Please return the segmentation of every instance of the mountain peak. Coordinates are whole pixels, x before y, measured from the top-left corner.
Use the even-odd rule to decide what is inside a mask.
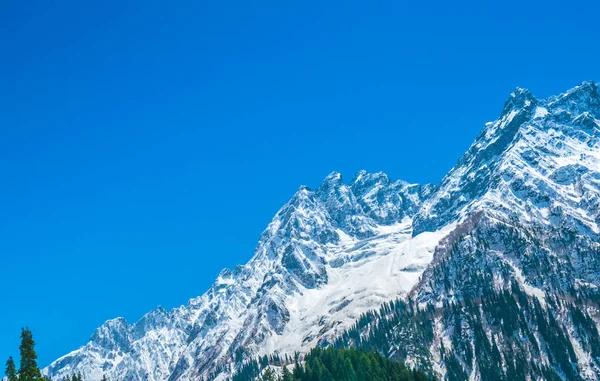
[[[517,85],[511,94],[511,97],[516,98],[524,96],[527,97],[534,97],[528,89],[518,86]]]
[[[360,170],[354,177],[350,184],[354,188],[357,184],[361,184],[377,182],[381,182],[387,184],[391,183],[390,179],[389,179],[388,175],[381,171],[374,173],[370,173],[365,170]]]
[[[554,98],[558,100],[567,98],[576,101],[582,101],[584,102],[598,97],[598,88],[597,84],[593,81],[585,81],[568,90],[557,97]]]
[[[343,181],[341,173],[337,171],[333,171],[328,175],[326,176],[321,185],[322,188],[325,184],[325,186],[334,185],[339,185],[343,184]]]
[[[580,84],[569,90],[564,94],[571,94],[579,92],[583,92],[590,93],[597,92],[598,88],[596,83],[592,80],[590,81],[584,81],[580,83]]]
[[[536,99],[533,95],[528,89],[517,87],[510,95],[506,101],[503,109],[502,114],[507,114],[511,111],[524,108],[528,106],[532,103],[537,103]]]
[[[600,118],[600,96],[597,84],[593,81],[587,81],[580,84],[560,95],[547,98],[545,101],[546,106],[553,109],[557,112],[567,112],[573,116],[578,116],[585,112],[589,112],[597,118]]]
[[[527,89],[517,88],[510,96],[500,117],[494,122],[488,123],[468,150],[459,160],[456,166],[445,176],[436,192],[425,203],[416,216],[413,227],[414,234],[424,231],[432,231],[461,216],[468,215],[475,208],[491,209],[490,205],[518,215],[521,209],[531,208],[528,203],[536,204],[546,197],[556,203],[560,193],[553,188],[552,179],[546,180],[547,175],[573,160],[581,162],[581,153],[592,149],[597,142],[591,137],[598,127],[597,121],[600,108],[597,86],[594,82],[585,82],[560,95],[538,101]],[[498,201],[500,198],[506,205],[509,198],[512,206],[508,209]],[[564,197],[565,203],[576,196]],[[587,157],[596,157],[591,151]],[[534,189],[534,182],[540,189]],[[551,196],[543,193],[551,191]]]
[[[118,317],[107,321],[101,326],[96,331],[91,337],[91,341],[105,348],[128,350],[129,346],[128,328],[129,326],[126,320],[122,317]]]

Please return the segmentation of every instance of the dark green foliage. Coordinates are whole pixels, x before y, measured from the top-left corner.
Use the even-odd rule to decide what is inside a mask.
[[[584,349],[592,355],[595,359],[600,359],[600,335],[594,321],[590,316],[575,305],[572,305],[570,309],[573,323],[577,330],[578,336],[583,339]]]
[[[445,363],[447,372],[446,377],[448,381],[460,381],[467,380],[468,376],[463,369],[455,355],[452,353],[445,357],[444,361]]]
[[[7,361],[6,364],[5,373],[7,380],[8,381],[18,381],[16,367],[15,369],[15,364],[13,359],[11,355]]]
[[[265,381],[275,381],[276,379],[276,378],[275,374],[271,368],[267,368],[262,376],[262,380]]]
[[[433,339],[433,319],[436,313],[435,308],[428,308],[421,310],[409,299],[407,303],[400,301],[394,301],[384,304],[379,311],[373,311],[362,315],[352,328],[341,335],[334,343],[334,347],[341,348],[351,346],[369,352],[373,351],[384,354],[388,357],[397,360],[404,360],[408,355],[421,360],[419,366],[423,370],[428,373],[432,373],[431,366],[427,361],[430,357],[429,346]]]
[[[430,358],[429,345],[433,339],[433,320],[435,313],[435,308],[428,308],[421,310],[409,299],[407,303],[400,301],[394,301],[384,304],[379,311],[369,312],[360,317],[353,327],[340,336],[333,345],[338,348],[352,346],[368,352],[373,351],[383,354],[392,359],[403,360],[409,355],[421,360],[420,368],[431,374],[431,369],[425,360]]]
[[[83,381],[82,375],[80,372],[76,374],[74,374],[71,376],[67,375],[62,381]],[[103,375],[102,381],[106,381],[106,377],[107,376]]]
[[[43,378],[37,364],[37,355],[35,351],[35,343],[33,339],[31,331],[27,328],[23,328],[21,333],[20,356],[20,368],[17,372],[12,355],[6,363],[5,375],[6,373],[6,381],[51,381],[51,378]]]
[[[42,377],[41,372],[37,364],[37,355],[35,351],[35,343],[31,331],[25,327],[21,333],[20,356],[20,370],[16,370],[14,361],[11,356],[6,363],[6,368],[5,372],[6,376],[6,381],[52,381],[51,377]],[[84,381],[80,372],[71,376],[67,375],[62,381]],[[103,375],[102,381],[107,381],[106,376]]]
[[[359,318],[352,328],[340,335],[331,345],[336,348],[354,348],[367,352],[375,352],[393,360],[404,361],[408,356],[424,373],[433,374],[433,357],[439,357],[446,372],[446,379],[453,381],[464,380],[474,371],[485,381],[566,380],[581,381],[581,373],[571,339],[577,340],[586,353],[590,353],[595,366],[600,368],[600,334],[592,316],[600,303],[600,292],[590,288],[569,288],[567,293],[546,293],[543,297],[526,294],[517,282],[511,281],[514,270],[503,260],[495,259],[489,254],[486,241],[478,240],[479,246],[472,254],[461,252],[458,244],[451,244],[446,254],[430,269],[432,278],[440,280],[437,284],[431,282],[432,295],[447,295],[438,306],[418,304],[411,300],[386,303],[379,310],[366,313]],[[360,371],[343,364],[332,370],[320,359],[303,367],[296,364],[292,376],[297,380],[307,380],[316,377],[329,380],[340,374],[353,381]],[[539,267],[554,266],[551,261],[530,263],[530,272]],[[504,232],[507,242],[518,242],[521,238],[509,230]],[[253,373],[258,373],[272,359],[262,358],[262,365],[256,364]],[[435,341],[434,326],[444,334],[444,342]],[[493,261],[497,274],[480,269],[490,267],[489,261]],[[506,282],[498,288],[497,276],[503,276]],[[477,261],[488,261],[484,266]]]
[[[80,372],[78,373],[73,375],[70,380],[73,381],[83,381],[83,379],[81,374]]]
[[[20,356],[21,356],[20,363],[20,368],[18,372],[18,377],[19,381],[41,381],[42,379],[41,373],[37,364],[37,355],[35,351],[35,343],[30,330],[25,327],[22,331],[21,335]]]
[[[330,347],[325,349],[316,348],[306,355],[303,362],[296,357],[292,373],[286,366],[292,366],[291,358],[283,359],[276,356],[263,357],[258,361],[251,361],[245,364],[232,379],[236,381],[247,381],[256,380],[262,371],[261,381],[381,381],[427,381],[431,380],[426,374],[420,371],[407,369],[403,363],[390,360],[374,352],[368,353],[353,349],[342,349]],[[282,374],[277,377],[268,365],[283,366]]]
[[[283,368],[283,370],[281,380],[284,381],[294,381],[294,376],[285,365]]]
[[[596,358],[600,347],[600,336],[594,322],[587,312],[579,305],[546,295],[547,305],[542,307],[538,299],[527,294],[514,282],[508,290],[496,290],[480,282],[481,291],[477,298],[466,297],[458,303],[444,303],[441,308],[428,307],[419,309],[412,303],[395,302],[384,305],[379,311],[364,314],[351,329],[340,336],[333,346],[340,348],[349,346],[369,351],[375,351],[402,361],[409,355],[417,361],[419,368],[431,373],[432,365],[429,349],[433,342],[433,320],[438,319],[452,344],[450,348],[439,347],[440,357],[446,368],[446,378],[450,381],[467,380],[475,365],[483,381],[502,380],[506,381],[536,379],[552,380],[557,379],[580,380],[577,359],[566,328],[557,318],[559,311],[569,310],[571,319],[586,350]],[[542,365],[538,360],[545,355],[549,360],[549,365]]]
[[[247,363],[232,377],[232,381],[236,381],[253,380],[257,378],[260,374],[261,370],[266,367],[267,363],[260,363],[256,360],[252,360]]]
[[[302,374],[297,379],[301,381],[347,381],[382,381],[387,380],[410,381],[424,381],[430,379],[425,373],[418,371],[412,371],[406,368],[403,363],[392,361],[375,352],[368,353],[352,349],[339,349],[331,347],[325,349],[315,348],[306,356]]]

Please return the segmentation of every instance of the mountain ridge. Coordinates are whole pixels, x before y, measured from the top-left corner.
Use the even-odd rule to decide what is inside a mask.
[[[227,353],[230,347],[246,347],[250,337],[257,340],[267,340],[266,331],[281,334],[290,317],[284,302],[287,296],[295,293],[302,294],[326,284],[328,280],[325,262],[336,268],[370,257],[366,249],[356,248],[351,255],[336,256],[336,245],[352,245],[354,241],[366,240],[365,247],[391,235],[405,237],[406,222],[401,225],[407,214],[417,209],[421,194],[429,192],[430,186],[425,186],[421,192],[421,186],[400,181],[393,182],[383,173],[370,174],[364,171],[359,172],[349,184],[344,183],[339,173],[334,171],[315,190],[302,185],[275,216],[260,238],[254,257],[245,265],[222,270],[212,286],[203,296],[192,298],[187,304],[168,311],[162,309],[159,316],[169,316],[150,325],[144,324],[157,314],[156,310],[146,314],[137,322],[130,324],[123,318],[112,319],[99,328],[87,345],[57,360],[45,371],[58,377],[73,370],[72,361],[86,376],[86,370],[96,368],[95,373],[88,371],[87,377],[96,378],[101,372],[128,361],[129,354],[141,351],[149,334],[160,337],[160,351],[153,347],[152,352],[160,352],[164,357],[153,359],[152,367],[160,369],[151,376],[159,379],[168,373],[170,378],[175,378],[189,370],[195,359],[183,350],[205,335],[212,335],[210,346],[202,342],[197,350],[207,350],[206,360],[195,365],[197,373],[212,371],[215,362]],[[139,377],[138,372],[150,376],[150,372],[132,364],[123,377]],[[365,302],[361,312],[378,306],[385,298],[375,295],[376,303]],[[249,316],[244,315],[247,306],[254,303],[260,306]],[[218,323],[228,322],[228,329],[212,334]],[[347,301],[331,307],[340,311],[355,302]],[[240,326],[252,327],[251,333],[239,332]],[[307,342],[316,343],[317,336],[313,335]],[[386,227],[390,231],[380,232],[380,227]],[[231,307],[224,311],[219,305]],[[97,361],[106,357],[111,361]]]
[[[152,311],[130,326],[124,319],[112,319],[99,328],[87,345],[55,361],[44,372],[59,377],[80,369],[93,381],[105,372],[120,379],[186,380],[221,371],[229,375],[247,359],[266,353],[290,353],[332,343],[364,313],[378,309],[383,303],[410,295],[424,305],[432,303],[439,307],[492,291],[477,282],[489,282],[498,289],[511,289],[513,282],[542,303],[548,293],[560,295],[576,287],[591,288],[600,286],[600,262],[593,253],[598,250],[600,188],[600,100],[596,83],[587,81],[558,96],[536,99],[528,90],[517,88],[508,98],[498,119],[486,125],[467,151],[437,186],[393,182],[383,173],[358,172],[347,185],[335,170],[314,190],[302,185],[263,231],[253,257],[247,264],[221,272],[210,290],[177,309]],[[598,367],[594,360],[587,361],[584,373],[597,379]],[[439,362],[427,366],[442,375],[449,373],[438,353]],[[478,374],[460,354],[456,354],[462,367]],[[439,347],[445,339],[441,332],[431,345]],[[583,310],[595,316],[589,305],[579,305]],[[578,259],[568,250],[575,250],[587,260]],[[570,326],[568,315],[562,314],[563,324]],[[472,282],[457,273],[473,274]],[[509,339],[498,335],[497,341],[511,343]],[[540,249],[532,242],[545,242]]]

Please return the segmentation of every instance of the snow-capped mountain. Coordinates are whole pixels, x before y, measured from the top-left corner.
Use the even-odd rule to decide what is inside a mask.
[[[598,190],[593,174],[599,168],[598,133],[598,121],[600,117],[600,102],[596,83],[586,82],[557,97],[538,100],[527,90],[518,88],[509,97],[498,120],[488,123],[464,156],[442,181],[437,192],[424,204],[415,217],[415,235],[422,231],[431,230],[472,213],[477,209],[500,210],[505,214],[532,221],[552,222],[546,218],[550,207],[562,206],[568,209],[568,213],[585,222],[586,227],[598,231],[595,222],[598,210],[593,203],[581,203],[582,198],[596,198]]]
[[[431,262],[410,294],[411,308],[402,305],[382,310],[380,315],[366,319],[351,333],[343,334],[345,344],[379,350],[451,380],[600,380],[599,288],[600,284],[599,204],[600,188],[600,98],[596,83],[586,82],[556,97],[537,99],[527,90],[517,88],[507,101],[499,119],[487,124],[470,148],[422,205],[413,220],[413,235],[418,238],[423,232],[454,224],[455,228],[438,243]],[[358,335],[366,339],[362,343],[353,338]]]
[[[332,172],[316,190],[301,186],[288,203],[282,207],[262,235],[252,258],[246,265],[222,271],[213,285],[204,295],[189,301],[187,305],[168,311],[160,308],[147,314],[138,322],[130,324],[121,318],[108,321],[96,331],[87,345],[53,362],[45,371],[58,379],[80,370],[86,380],[100,379],[104,373],[110,379],[138,380],[197,379],[254,356],[277,352],[291,354],[333,339],[338,332],[348,328],[363,313],[408,292],[428,263],[440,234],[428,233],[417,239],[411,239],[411,218],[433,187],[391,181],[384,173],[370,174],[362,171],[348,184],[343,183],[340,173]]]
[[[487,245],[499,244],[487,250],[510,256],[509,262],[526,278],[528,283],[550,292],[563,291],[578,284],[598,285],[600,280],[600,259],[597,255],[600,227],[600,98],[597,85],[592,82],[586,82],[559,96],[538,100],[528,90],[518,89],[510,96],[499,119],[487,125],[468,151],[442,181],[436,192],[424,202],[414,219],[413,234],[428,230],[435,230],[451,221],[460,223],[478,218],[479,223],[473,230],[514,228],[515,236],[529,234],[535,243],[534,248],[507,250],[509,243],[499,232],[488,231],[484,237]],[[551,269],[538,263],[543,254],[529,251],[545,251]],[[436,293],[438,299],[443,296]]]
[[[545,379],[550,373],[564,379],[600,379],[600,338],[597,324],[600,278],[600,212],[600,98],[596,84],[588,81],[556,97],[537,99],[526,89],[514,90],[497,120],[487,124],[466,153],[437,186],[392,182],[385,174],[360,172],[347,185],[335,171],[316,189],[301,187],[276,215],[262,235],[253,257],[246,265],[223,271],[205,294],[170,312],[159,308],[131,325],[121,318],[104,323],[85,346],[55,361],[45,371],[56,379],[80,370],[89,381],[102,378],[129,380],[191,380],[218,374],[230,374],[249,358],[270,353],[290,354],[333,342],[360,345],[349,330],[363,337],[361,343],[451,379],[487,379],[489,358],[494,358],[504,378],[513,368],[523,369],[525,379]],[[518,329],[507,331],[502,327],[511,320],[489,305],[507,301],[501,292],[509,292],[517,303]],[[359,316],[409,294],[409,309],[401,313],[388,307],[353,327]]]

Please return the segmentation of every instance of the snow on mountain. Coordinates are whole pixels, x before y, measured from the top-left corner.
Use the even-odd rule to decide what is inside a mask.
[[[421,207],[413,219],[413,233],[417,238],[425,231],[436,231],[450,223],[456,226],[437,244],[432,261],[409,295],[430,314],[420,315],[421,328],[432,335],[420,341],[405,339],[412,334],[406,321],[392,328],[385,345],[378,349],[392,353],[402,350],[408,363],[435,370],[438,375],[456,379],[539,379],[600,380],[600,333],[598,301],[600,286],[600,235],[599,227],[600,167],[600,98],[596,83],[586,82],[562,94],[545,99],[537,99],[527,90],[517,89],[511,94],[498,120],[487,124],[470,148]]]
[[[371,343],[373,348],[444,375],[461,373],[477,381],[487,372],[520,370],[532,380],[553,373],[564,379],[600,379],[600,348],[598,329],[600,288],[600,98],[596,83],[586,82],[558,96],[538,100],[527,90],[518,88],[511,94],[497,120],[486,124],[467,152],[437,186],[392,182],[385,174],[361,172],[347,185],[338,172],[332,172],[316,190],[301,187],[276,215],[261,236],[253,258],[245,265],[223,271],[208,292],[171,311],[158,308],[131,325],[123,319],[110,320],[100,327],[85,346],[55,361],[44,371],[56,378],[81,370],[87,380],[99,380],[104,373],[109,379],[190,380],[217,373],[230,374],[248,358],[269,353],[289,354],[333,342],[364,313],[409,294],[425,310],[413,309],[385,324],[368,325],[360,329],[389,329],[381,334],[384,342]],[[505,308],[516,308],[504,292],[511,292],[523,313],[515,312],[519,330],[512,335],[497,325],[508,320],[495,305],[505,302]],[[488,368],[490,355],[497,359],[498,369]],[[417,322],[408,320],[410,315],[421,316]],[[478,300],[475,304],[462,305],[467,300]],[[430,323],[421,314],[430,314]]]
[[[506,102],[500,118],[494,122],[487,124],[467,152],[444,178],[435,193],[424,204],[415,217],[414,234],[429,230],[435,230],[449,222],[472,214],[478,209],[497,210],[520,219],[553,222],[547,218],[553,209],[560,207],[568,209],[568,213],[580,219],[588,228],[598,232],[596,222],[598,211],[596,201],[598,193],[596,175],[600,169],[600,154],[598,142],[600,135],[600,100],[596,83],[586,82],[561,95],[538,101],[528,90],[517,88]]]
[[[536,99],[528,90],[516,89],[508,99],[499,119],[487,125],[455,167],[445,176],[437,190],[427,199],[414,217],[413,235],[423,231],[438,229],[449,221],[467,226],[476,218],[480,222],[470,229],[481,233],[478,239],[483,239],[493,249],[486,249],[485,261],[500,257],[501,263],[510,265],[517,279],[526,286],[535,285],[545,292],[566,292],[569,287],[600,286],[600,260],[597,256],[600,227],[600,98],[597,85],[592,82],[585,82],[563,94],[545,99]],[[443,300],[443,291],[432,289],[429,293],[438,301]],[[423,285],[417,291],[423,295],[430,287]],[[499,269],[488,263],[485,270]],[[438,246],[439,253],[449,251]],[[521,240],[519,249],[514,243]]]
[[[100,327],[85,346],[55,361],[44,371],[59,379],[71,373],[81,371],[85,379],[99,380],[105,373],[109,379],[144,380],[195,379],[229,367],[251,357],[274,352],[290,354],[333,339],[337,333],[347,328],[363,313],[408,292],[431,259],[433,248],[444,233],[426,233],[412,240],[411,218],[432,188],[399,181],[393,182],[383,173],[370,174],[361,170],[351,183],[346,185],[338,172],[332,172],[316,190],[301,186],[288,203],[281,208],[262,235],[252,258],[246,265],[223,271],[208,292],[171,312],[160,308],[151,312],[135,323],[129,324],[122,318],[111,320]]]

